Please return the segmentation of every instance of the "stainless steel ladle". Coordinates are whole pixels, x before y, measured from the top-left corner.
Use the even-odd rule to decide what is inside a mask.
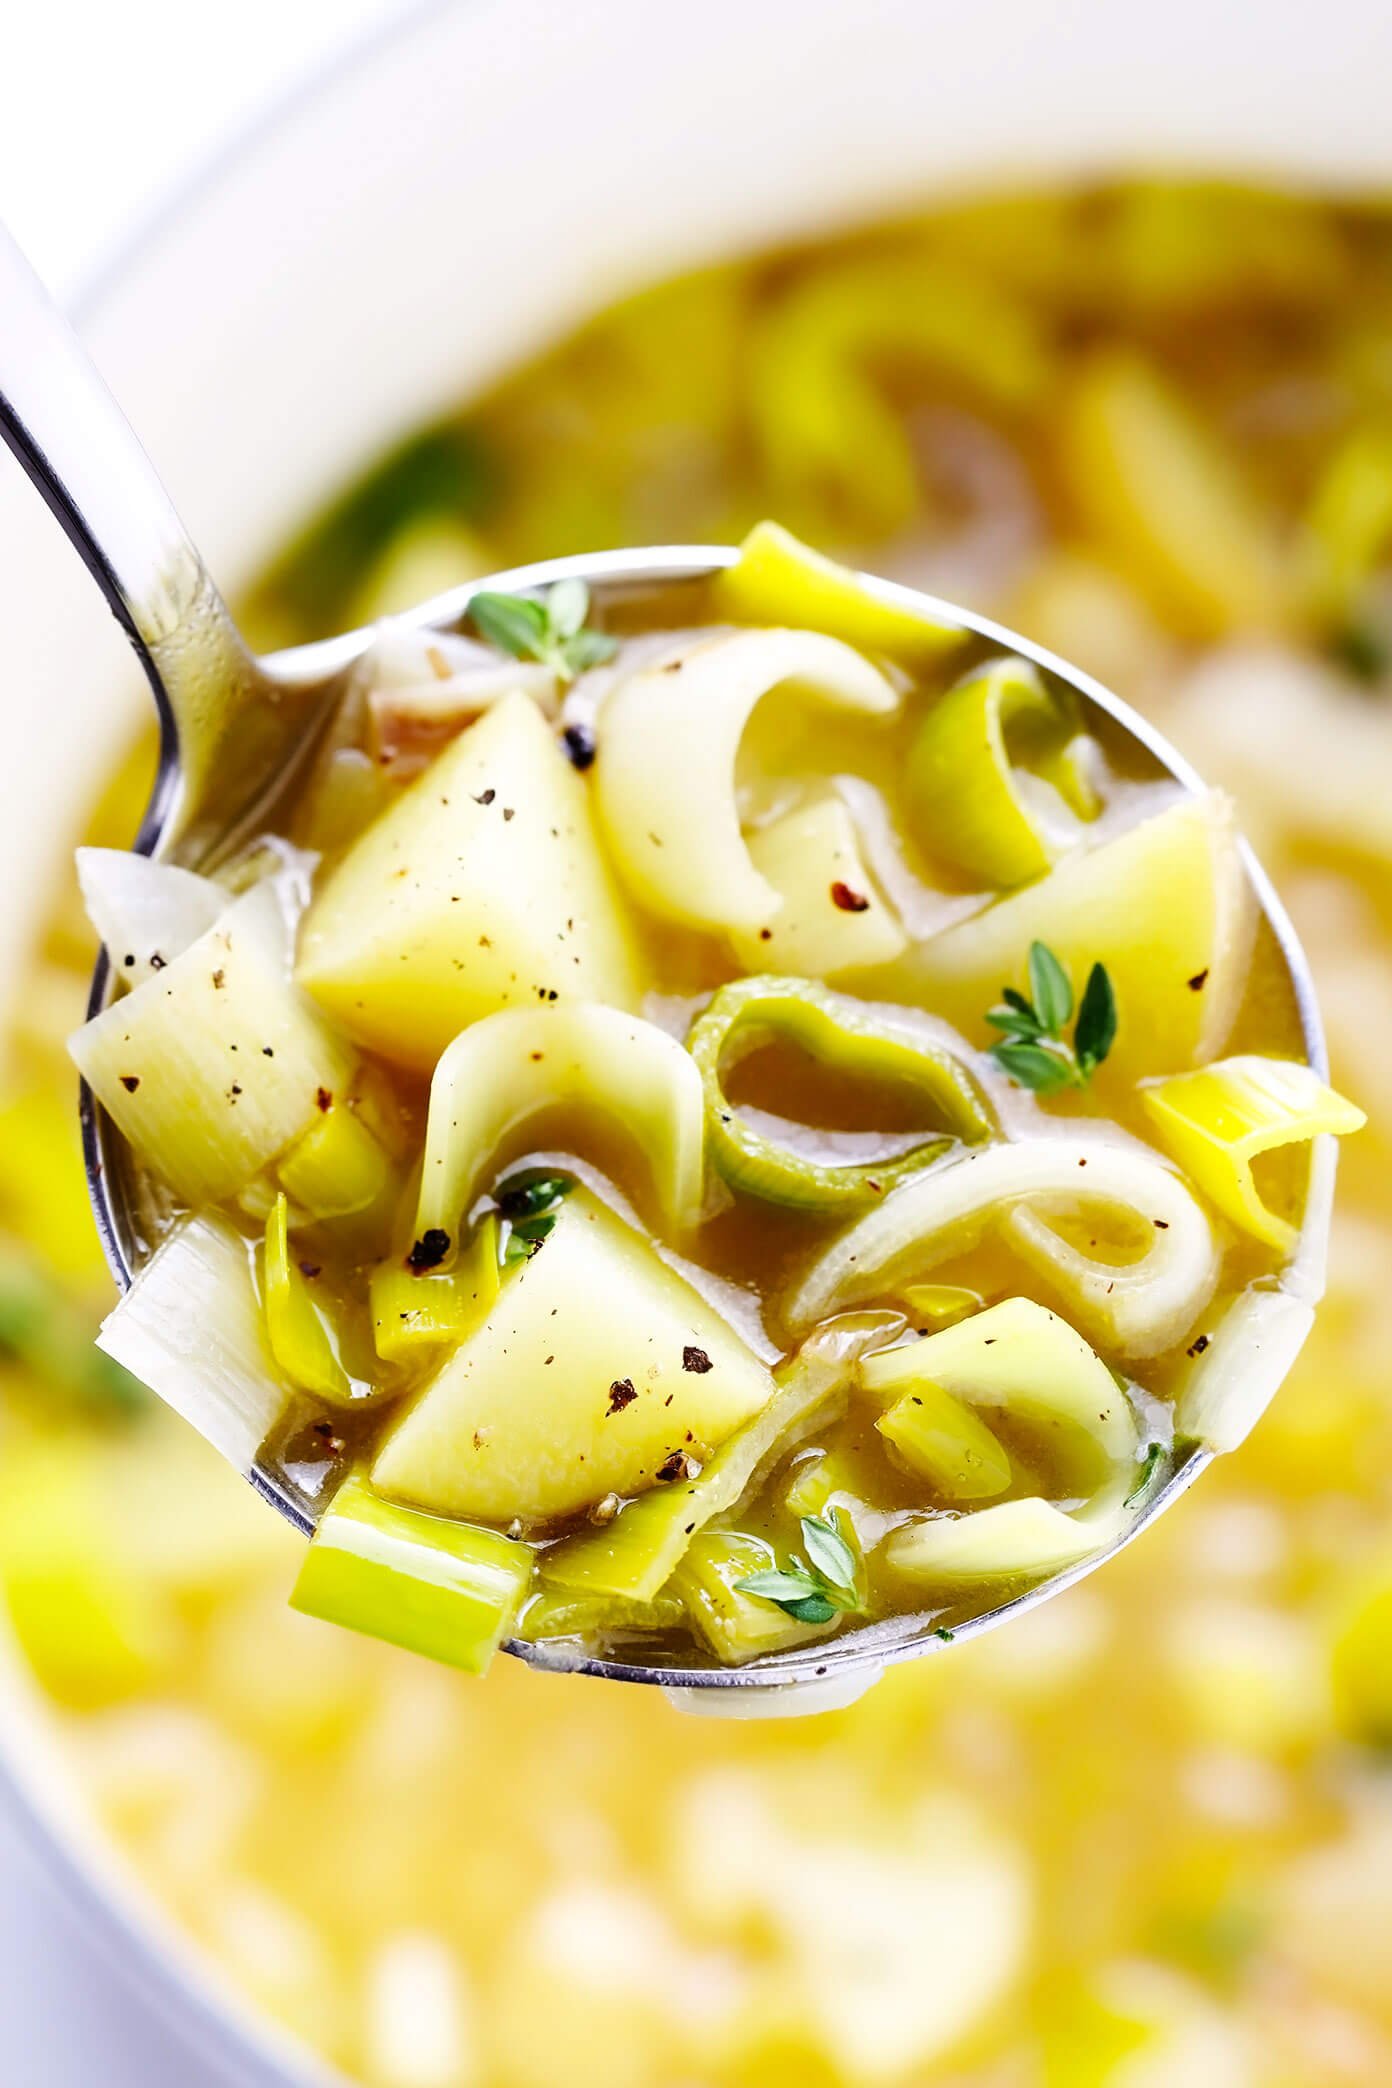
[[[362,630],[260,660],[250,652],[150,463],[100,375],[9,237],[0,228],[0,433],[60,522],[138,654],[158,710],[162,742],[157,780],[136,847],[201,869],[217,862],[277,781],[306,753],[372,634]],[[854,1700],[889,1663],[944,1649],[933,1611],[889,1618],[815,1645],[733,1669],[662,1666],[594,1656],[574,1641],[509,1642],[507,1649],[537,1668],[661,1685],[685,1708],[761,1715],[817,1709]],[[420,606],[406,621],[442,631],[459,626],[478,587],[529,593],[572,575],[587,581],[600,605],[638,590],[673,589],[675,624],[685,621],[680,598],[735,558],[726,547],[662,547],[553,560],[467,584]],[[885,599],[959,625],[994,645],[1029,659],[1132,741],[1187,791],[1204,787],[1190,767],[1143,719],[1085,675],[1021,637],[975,614],[887,582],[872,582]],[[89,1191],[98,1229],[117,1283],[127,1288],[147,1254],[131,1190],[132,1173],[119,1136],[84,1087],[81,1108]],[[1212,1455],[1196,1447],[1115,1544],[954,1629],[959,1642],[1024,1611],[1097,1569],[1192,1484]],[[1246,860],[1255,891],[1288,968],[1307,1058],[1325,1075],[1325,1045],[1307,960],[1269,881],[1249,851]],[[1333,1170],[1333,1140],[1316,1142],[1299,1253],[1306,1295],[1317,1297],[1322,1278]],[[256,1464],[245,1476],[305,1536],[313,1519],[275,1473]],[[104,1007],[114,986],[104,951],[93,974],[91,1011]]]

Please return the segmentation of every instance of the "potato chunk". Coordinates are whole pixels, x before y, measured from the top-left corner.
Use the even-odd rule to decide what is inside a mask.
[[[545,1003],[572,995],[632,1008],[638,995],[634,948],[619,897],[595,841],[584,783],[557,747],[536,704],[520,692],[504,698],[453,742],[349,850],[320,890],[303,925],[298,974],[303,985],[358,1039],[397,1061],[427,1070],[466,1024],[503,1006]]]
[[[508,1280],[487,1319],[451,1356],[379,1450],[371,1477],[383,1492],[434,1512],[500,1523],[545,1521],[577,1513],[612,1492],[626,1497],[688,1474],[687,1458],[698,1464],[774,1394],[771,1374],[715,1311],[634,1232],[585,1191],[576,1190],[562,1207],[554,1229],[531,1260]]]

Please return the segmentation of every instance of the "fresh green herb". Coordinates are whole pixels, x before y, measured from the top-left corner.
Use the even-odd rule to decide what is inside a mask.
[[[469,615],[485,641],[517,658],[535,660],[550,667],[562,680],[569,680],[594,665],[612,657],[618,648],[616,639],[585,627],[590,605],[588,586],[581,580],[572,577],[557,582],[540,598],[486,591],[474,595],[469,602]]]
[[[862,1614],[865,1607],[857,1552],[842,1530],[838,1510],[828,1514],[804,1516],[799,1520],[807,1555],[806,1562],[794,1553],[786,1569],[770,1569],[750,1575],[735,1584],[740,1591],[774,1603],[797,1621],[810,1624],[824,1624],[839,1614]]]
[[[946,1643],[954,1642],[955,1634],[952,1629],[945,1627],[936,1627],[934,1635]]]
[[[1141,1505],[1154,1491],[1165,1460],[1165,1447],[1159,1442],[1153,1442],[1148,1445],[1141,1463],[1135,1484],[1125,1499],[1125,1506],[1130,1507]]]
[[[1063,1033],[1075,1010],[1073,986],[1066,969],[1049,947],[1036,939],[1029,951],[1028,972],[1031,999],[1010,987],[1003,988],[1001,1003],[989,1010],[986,1019],[1002,1036],[991,1048],[992,1056],[1010,1077],[1036,1093],[1047,1093],[1068,1086],[1083,1087],[1108,1055],[1118,1034],[1116,1000],[1109,974],[1099,962],[1092,965],[1078,1009],[1071,1044]]]
[[[503,1190],[498,1197],[498,1213],[507,1222],[500,1243],[500,1264],[505,1268],[514,1266],[534,1256],[554,1228],[559,1206],[574,1186],[568,1177],[556,1175],[541,1175]]]

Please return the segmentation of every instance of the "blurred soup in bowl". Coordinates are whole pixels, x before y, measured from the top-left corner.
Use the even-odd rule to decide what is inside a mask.
[[[286,547],[242,604],[254,640],[287,644],[389,613],[466,577],[532,558],[628,543],[733,541],[767,510],[810,539],[1016,625],[1136,702],[1237,802],[1316,962],[1337,1080],[1372,1112],[1370,1132],[1348,1151],[1327,1303],[1308,1351],[1253,1440],[1105,1575],[1007,1633],[891,1674],[860,1706],[816,1721],[756,1727],[681,1721],[646,1693],[557,1685],[506,1664],[486,1689],[288,1611],[299,1543],[191,1434],[85,1348],[106,1288],[84,1203],[63,1034],[78,1021],[91,952],[73,892],[59,894],[24,992],[0,1157],[0,1338],[6,1351],[0,1566],[12,1627],[92,1801],[161,1900],[252,2002],[371,2088],[868,2088],[897,2083],[1060,2088],[1383,2082],[1392,2077],[1392,1800],[1377,1765],[1392,1736],[1392,1202],[1385,1184],[1392,1119],[1392,333],[1392,210],[1168,181],[997,198],[686,276],[637,295],[399,447]],[[151,757],[137,748],[92,814],[89,839],[129,841]]]

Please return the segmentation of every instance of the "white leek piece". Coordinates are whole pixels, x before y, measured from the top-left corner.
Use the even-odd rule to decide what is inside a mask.
[[[1245,1054],[1143,1086],[1140,1097],[1161,1142],[1194,1183],[1235,1225],[1287,1256],[1296,1244],[1297,1228],[1291,1217],[1272,1208],[1257,1186],[1252,1164],[1258,1157],[1327,1133],[1344,1134],[1358,1130],[1366,1120],[1364,1113],[1329,1087],[1303,1062]]]
[[[886,1559],[900,1572],[930,1581],[977,1579],[1054,1570],[1109,1543],[1122,1527],[1125,1496],[1135,1482],[1138,1435],[1134,1414],[1106,1365],[1066,1321],[1030,1300],[1017,1296],[919,1342],[871,1355],[862,1366],[863,1383],[879,1398],[911,1399],[915,1385],[937,1386],[972,1407],[1017,1415],[1045,1432],[1064,1427],[1089,1453],[1088,1501],[1071,1514],[1038,1496],[916,1522],[895,1533],[886,1546]]]
[[[108,952],[115,976],[132,988],[167,965],[216,922],[231,902],[231,895],[218,883],[178,867],[123,850],[85,847],[75,851],[79,885],[88,918]]]
[[[280,895],[270,879],[237,899],[216,924],[176,958],[77,1031],[69,1042],[70,1053],[108,1114],[143,1159],[193,1208],[232,1197],[301,1134],[351,1078],[354,1058],[289,978],[288,924]]]
[[[902,1185],[845,1232],[813,1263],[786,1308],[792,1327],[803,1329],[852,1302],[891,1292],[959,1253],[994,1221],[1011,1247],[1056,1287],[1080,1321],[1117,1355],[1139,1358],[1159,1354],[1178,1340],[1210,1297],[1218,1276],[1219,1256],[1211,1225],[1194,1196],[1171,1168],[1143,1147],[1091,1138],[1048,1136],[957,1155]],[[1084,1209],[1123,1219],[1145,1237],[1138,1259],[1114,1262],[1089,1256],[1054,1229],[1048,1218]]]
[[[835,796],[800,806],[748,837],[751,863],[779,895],[779,907],[767,924],[753,931],[737,931],[731,939],[738,961],[750,972],[774,972],[817,979],[892,961],[906,949],[909,937],[866,866],[849,809]]]
[[[1282,1289],[1254,1286],[1231,1301],[1212,1330],[1204,1329],[1191,1345],[1174,1392],[1176,1431],[1216,1452],[1228,1452],[1240,1447],[1290,1371],[1314,1323],[1314,1304]]]
[[[775,688],[792,685],[817,704],[870,717],[892,715],[900,701],[893,684],[860,655],[836,640],[808,631],[760,630],[712,638],[667,663],[620,679],[600,711],[601,758],[595,772],[600,817],[610,852],[630,890],[651,912],[699,928],[728,931],[756,929],[779,911],[780,894],[754,866],[741,833],[735,790],[735,761],[746,724],[761,699]]]
[[[693,1059],[668,1033],[645,1021],[601,1004],[576,1001],[553,1006],[501,1011],[466,1028],[445,1051],[432,1079],[417,1233],[438,1227],[453,1237],[484,1181],[485,1170],[505,1140],[539,1112],[561,1104],[597,1111],[631,1133],[651,1171],[666,1220],[679,1231],[698,1221],[702,1204],[704,1100],[701,1078]]]
[[[205,1214],[179,1222],[103,1325],[97,1344],[190,1423],[237,1469],[248,1472],[264,1439],[284,1407],[286,1394],[272,1356],[252,1274],[251,1244],[221,1217]]]

